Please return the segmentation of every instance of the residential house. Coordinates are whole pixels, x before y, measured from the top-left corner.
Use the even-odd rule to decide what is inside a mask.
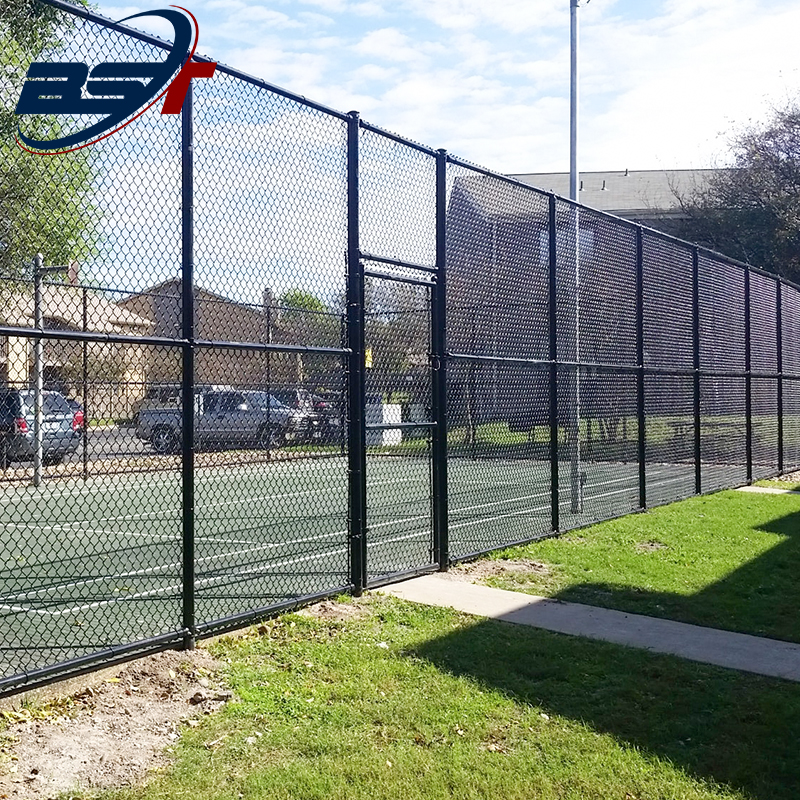
[[[91,414],[95,417],[124,417],[143,392],[145,377],[143,366],[143,348],[137,344],[86,343],[68,339],[43,339],[43,375],[45,386],[56,389],[87,402],[87,393],[91,394]],[[45,330],[84,331],[132,336],[147,336],[153,331],[151,322],[109,300],[100,292],[89,288],[57,283],[45,283],[42,288],[42,313]],[[0,337],[0,381],[9,386],[29,387],[34,381],[34,339],[22,336]],[[0,315],[4,325],[28,329],[35,328],[34,292],[29,281],[0,281],[1,310]],[[89,380],[84,382],[84,366]]]
[[[208,342],[258,344],[283,342],[286,338],[284,321],[270,291],[265,289],[262,305],[253,305],[239,302],[195,285],[194,290],[194,337]],[[195,383],[260,388],[269,384],[302,382],[302,360],[298,356],[221,346],[215,347],[197,347],[194,356]],[[179,339],[182,333],[182,280],[174,278],[119,301],[120,309],[133,313],[150,321],[154,336]],[[182,373],[182,350],[176,343],[175,347],[147,347],[144,353],[144,371],[150,384],[178,382]]]

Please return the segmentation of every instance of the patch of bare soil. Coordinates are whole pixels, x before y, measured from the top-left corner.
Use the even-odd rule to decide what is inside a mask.
[[[0,716],[9,723],[0,736],[0,798],[45,800],[69,791],[131,785],[141,782],[152,772],[169,764],[168,746],[177,740],[182,724],[197,725],[196,716],[215,711],[231,698],[231,693],[222,686],[218,674],[219,665],[205,649],[159,653],[125,665],[111,678],[93,684],[89,675],[85,689],[69,697],[38,705],[2,710]]]
[[[327,600],[299,609],[298,614],[323,620],[344,621],[362,619],[368,612],[369,599],[365,597],[357,599],[353,599],[348,602],[340,602],[333,600]]]
[[[775,477],[769,479],[778,482],[795,483],[800,482],[800,471],[789,473],[784,475]]]
[[[445,577],[452,580],[474,582],[480,582],[489,578],[506,576],[512,574],[527,574],[525,573],[549,574],[550,570],[546,564],[528,559],[502,559],[498,560],[481,560],[457,565],[453,567],[446,573],[439,573],[440,577]]]
[[[669,548],[666,544],[656,541],[639,542],[635,545],[635,549],[640,552],[652,552]]]

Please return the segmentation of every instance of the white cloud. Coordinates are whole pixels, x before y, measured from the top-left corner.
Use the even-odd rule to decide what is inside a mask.
[[[396,0],[392,5],[382,0],[207,0],[198,8],[202,49],[219,59],[334,108],[357,108],[370,121],[436,147],[441,146],[490,167],[508,171],[567,169],[569,65],[569,3],[549,0]],[[796,94],[800,85],[800,60],[793,35],[800,27],[800,6],[793,0],[664,0],[642,4],[637,0],[597,0],[581,7],[581,164],[583,169],[703,166],[723,145],[717,134],[733,122],[763,115],[768,102]]]
[[[498,27],[507,31],[516,32],[550,26],[568,17],[568,6],[564,2],[561,8],[550,0],[504,0],[500,2],[486,2],[486,0],[405,0],[404,5],[414,13],[433,22],[440,27],[450,29],[473,29],[483,26]]]
[[[370,32],[359,41],[353,48],[356,53],[367,57],[418,65],[429,61],[431,54],[435,52],[442,52],[444,46],[428,42],[416,42],[395,28],[382,28]]]

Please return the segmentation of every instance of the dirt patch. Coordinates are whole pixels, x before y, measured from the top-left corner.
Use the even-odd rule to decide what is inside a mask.
[[[800,471],[795,471],[797,472],[788,473],[784,475],[771,478],[768,479],[771,481],[780,482],[784,482],[789,484],[800,483]]]
[[[341,621],[358,620],[367,616],[369,600],[365,597],[347,602],[340,602],[333,600],[326,600],[300,609],[297,613],[301,615],[323,620]]]
[[[533,573],[544,575],[551,573],[547,564],[528,559],[502,559],[498,560],[482,560],[456,565],[446,573],[441,573],[440,576],[455,580],[474,582],[479,582],[490,578],[506,576],[512,574],[528,574]]]
[[[9,724],[0,735],[0,798],[45,800],[73,790],[126,786],[141,783],[151,772],[169,764],[168,747],[178,739],[182,725],[197,725],[195,717],[215,711],[231,698],[231,694],[221,683],[218,663],[204,648],[191,651],[159,653],[125,665],[115,675],[98,684],[87,677],[86,688],[70,697],[31,707],[23,706],[0,712]]]
[[[651,552],[668,549],[666,544],[656,541],[639,542],[635,545],[635,549],[640,552]]]

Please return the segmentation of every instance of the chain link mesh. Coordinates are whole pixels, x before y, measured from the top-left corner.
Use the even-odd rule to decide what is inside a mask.
[[[498,176],[220,66],[213,80],[197,80],[181,116],[160,115],[155,108],[105,140],[60,157],[31,154],[11,145],[18,120],[26,133],[51,136],[86,128],[86,117],[17,118],[13,109],[32,61],[164,61],[168,50],[150,38],[112,29],[94,14],[73,15],[42,0],[25,0],[0,17],[3,48],[0,249],[0,528],[3,538],[0,597],[0,693],[133,653],[178,645],[313,597],[374,584],[509,545],[800,466],[800,291],[794,286],[685,244]]]

